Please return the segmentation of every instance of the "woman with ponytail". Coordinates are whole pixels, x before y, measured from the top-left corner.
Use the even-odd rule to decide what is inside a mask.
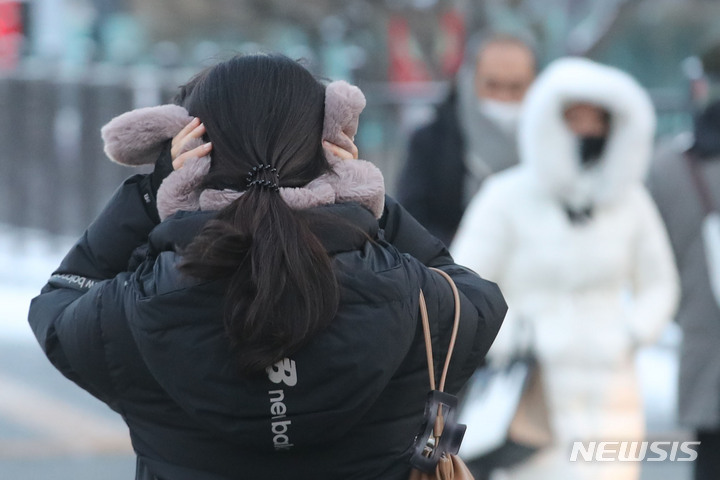
[[[410,472],[411,445],[423,421],[428,376],[418,300],[421,288],[427,301],[436,356],[444,359],[453,323],[453,297],[446,281],[427,267],[437,267],[453,277],[461,296],[460,332],[445,390],[456,393],[482,360],[499,329],[506,307],[497,286],[455,264],[445,248],[385,193],[381,173],[371,164],[358,159],[353,139],[365,99],[358,89],[340,81],[324,86],[298,63],[278,55],[239,56],[206,70],[181,88],[175,104],[137,110],[117,117],[102,130],[109,158],[125,165],[155,164],[152,174],[129,177],[61,263],[30,308],[29,322],[49,359],[63,374],[123,416],[138,458],[136,479],[208,480],[241,479],[405,479]]]

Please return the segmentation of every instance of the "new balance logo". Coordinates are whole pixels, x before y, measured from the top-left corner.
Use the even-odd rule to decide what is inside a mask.
[[[71,288],[83,290],[88,290],[95,285],[97,281],[83,276],[68,274],[55,274],[50,277],[49,282],[53,286],[65,288]]]
[[[294,361],[287,358],[285,358],[274,365],[266,369],[269,380],[276,384],[283,383],[288,386],[295,386],[297,383],[297,379],[296,366]]]
[[[285,403],[285,391],[281,389],[277,389],[268,391],[270,403],[271,422],[270,426],[273,437],[273,445],[276,450],[290,450],[294,445],[291,443],[288,431],[293,422],[288,418],[288,408]],[[298,380],[295,361],[285,358],[274,365],[266,369],[269,380],[275,384],[279,384],[283,383],[289,387],[295,386]]]

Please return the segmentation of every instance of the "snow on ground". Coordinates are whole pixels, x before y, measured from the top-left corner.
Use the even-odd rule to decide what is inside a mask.
[[[56,269],[64,255],[74,242],[74,238],[53,236],[37,230],[23,229],[0,224],[0,341],[25,342],[35,341],[33,335],[27,324],[27,313],[31,299],[38,294],[52,272]]]

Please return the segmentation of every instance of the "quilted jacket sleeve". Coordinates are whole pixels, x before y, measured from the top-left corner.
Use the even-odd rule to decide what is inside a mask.
[[[123,183],[102,212],[72,248],[37,297],[33,299],[29,312],[29,323],[40,345],[52,363],[66,376],[98,398],[107,400],[111,387],[105,364],[102,322],[115,317],[109,312],[116,312],[131,273],[126,271],[131,255],[136,248],[146,242],[149,233],[156,224],[156,217],[153,192],[149,176],[137,175]]]
[[[450,275],[459,290],[462,314],[454,358],[464,359],[461,365],[453,364],[448,381],[448,391],[456,391],[481,363],[497,335],[506,313],[507,306],[500,290],[496,284],[481,277],[472,271],[456,263],[444,244],[430,233],[410,214],[392,198],[386,196],[386,209],[380,225],[384,230],[385,239],[403,253],[412,256],[426,267],[435,267]],[[438,274],[425,268],[423,289],[427,294],[429,315],[431,319],[437,319],[437,338],[447,339],[452,328],[451,291],[445,279]],[[442,356],[446,351],[446,341],[438,345],[438,356]]]
[[[384,238],[401,252],[413,256],[427,266],[436,266],[453,262],[444,243],[434,236],[424,227],[401,205],[391,197],[386,196],[384,213],[380,221],[380,227],[384,232]]]

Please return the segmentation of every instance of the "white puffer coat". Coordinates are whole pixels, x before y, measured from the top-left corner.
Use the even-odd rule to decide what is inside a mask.
[[[540,77],[526,97],[520,128],[521,165],[491,177],[469,207],[451,250],[457,262],[500,284],[511,310],[490,353],[497,358],[508,357],[518,348],[521,324],[533,332],[532,346],[541,363],[556,445],[510,473],[513,479],[584,480],[593,479],[633,480],[638,476],[639,464],[613,462],[585,465],[569,462],[571,443],[576,440],[637,440],[643,436],[643,415],[633,360],[637,346],[655,341],[676,307],[678,292],[677,275],[667,235],[657,211],[642,183],[652,148],[655,119],[649,96],[632,78],[619,70],[582,59],[571,58],[554,61]],[[581,165],[577,140],[563,121],[563,109],[572,102],[587,102],[601,106],[611,114],[611,128],[606,147],[598,164],[585,170]],[[591,219],[583,223],[571,223],[565,209],[592,209]]]

